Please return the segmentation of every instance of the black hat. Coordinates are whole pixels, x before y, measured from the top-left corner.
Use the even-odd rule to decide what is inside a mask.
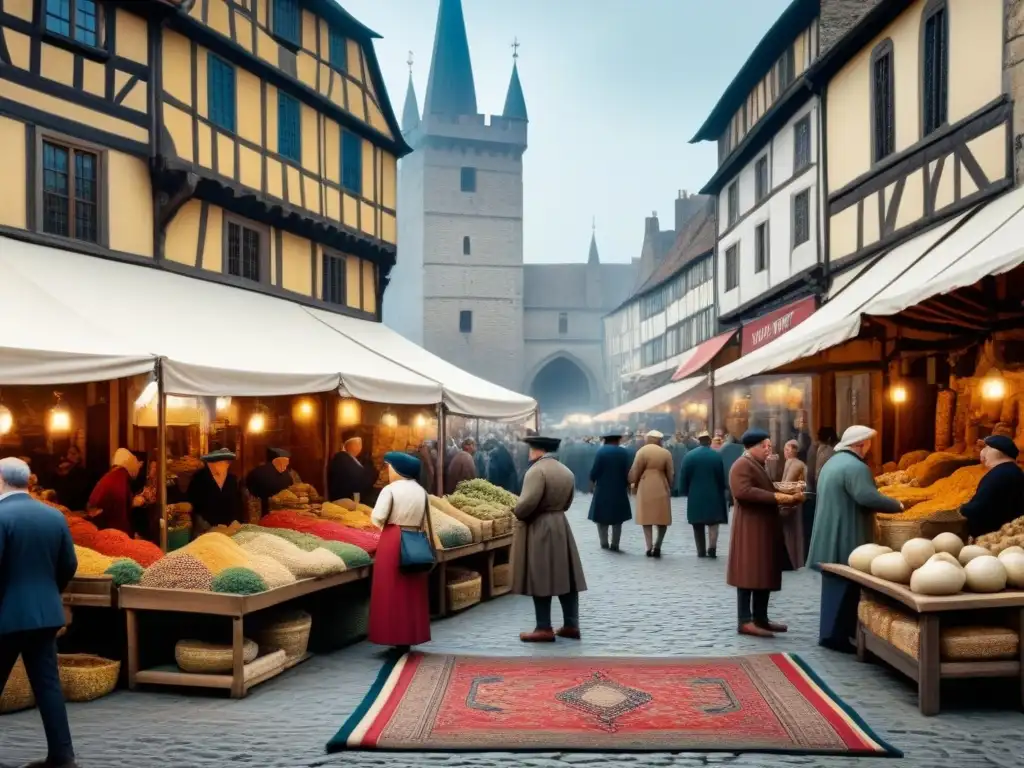
[[[771,437],[766,431],[759,429],[750,429],[743,434],[740,441],[745,448],[749,448],[759,444]]]
[[[602,440],[621,440],[623,436],[620,432],[612,432],[600,436]]]
[[[548,452],[552,452],[557,451],[561,443],[561,439],[557,438],[544,437],[540,436],[527,436],[522,441],[531,447]]]
[[[236,454],[228,449],[226,448],[220,448],[200,457],[203,462],[208,464],[222,462],[230,462],[236,460]]]
[[[984,439],[984,443],[988,446],[993,448],[999,451],[1009,458],[1014,459],[1018,458],[1019,451],[1013,440],[1006,436],[1002,435],[992,435]]]
[[[290,452],[283,448],[269,447],[266,450],[266,460],[269,462],[279,458],[290,458],[291,456]]]

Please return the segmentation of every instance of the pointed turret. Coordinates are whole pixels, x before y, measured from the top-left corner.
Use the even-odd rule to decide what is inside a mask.
[[[406,96],[403,110],[401,126],[403,133],[407,134],[418,128],[420,124],[420,114],[412,76],[410,71]]]
[[[503,111],[503,117],[513,119],[528,121],[528,116],[527,109],[518,71],[517,62],[514,62],[513,69],[507,93]]]
[[[440,114],[453,116],[477,114],[477,105],[471,60],[461,0],[440,0],[433,51],[424,106],[424,115]]]
[[[592,233],[592,238],[590,244],[588,256],[588,265],[600,265],[600,259],[596,239],[596,227]]]

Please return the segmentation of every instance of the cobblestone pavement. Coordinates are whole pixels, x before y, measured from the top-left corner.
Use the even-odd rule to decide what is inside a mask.
[[[641,529],[627,523],[623,544],[626,553],[618,556],[598,550],[596,531],[585,519],[589,496],[577,499],[570,514],[591,589],[580,598],[585,641],[536,647],[519,644],[516,633],[531,626],[533,608],[527,598],[508,596],[435,624],[428,651],[528,655],[735,655],[773,650],[797,652],[886,739],[907,753],[903,764],[923,768],[1007,768],[1024,766],[1024,716],[1014,710],[981,708],[987,697],[974,695],[974,703],[956,708],[957,691],[946,691],[945,705],[955,707],[932,719],[920,716],[911,684],[877,665],[859,665],[853,658],[817,648],[818,576],[806,571],[786,575],[783,592],[772,597],[773,616],[790,624],[791,632],[772,641],[741,637],[734,630],[734,593],[724,584],[725,560],[697,560],[689,527],[678,523],[670,529],[661,561],[644,558]],[[334,765],[407,767],[440,766],[564,768],[568,765],[659,766],[852,766],[856,759],[743,754],[655,754],[633,755],[561,754],[513,755],[504,753],[447,755],[348,753],[326,757],[322,748],[369,688],[381,663],[375,647],[362,643],[333,654],[317,657],[253,691],[245,700],[234,702],[215,696],[119,692],[101,701],[68,707],[83,768],[199,768],[254,765],[263,768],[293,768]],[[31,711],[0,718],[0,766],[15,765],[40,757],[43,735],[37,712]],[[676,521],[684,521],[682,502],[676,502]],[[727,537],[719,547],[727,553]]]

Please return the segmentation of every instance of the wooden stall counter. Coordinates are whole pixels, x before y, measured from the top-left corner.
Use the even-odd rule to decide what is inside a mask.
[[[1019,639],[1024,631],[1024,591],[1004,591],[996,593],[980,594],[963,592],[948,596],[927,596],[913,593],[908,587],[873,576],[844,565],[824,564],[822,570],[858,584],[868,596],[900,607],[917,619],[919,636],[917,657],[898,648],[891,642],[871,632],[859,620],[857,632],[857,655],[859,660],[866,661],[870,653],[917,682],[920,712],[928,717],[940,712],[940,684],[942,679],[989,678],[1015,678],[1024,704],[1024,642],[1018,641],[1018,659],[958,661],[942,661],[940,639],[944,620],[970,621],[984,617],[985,623],[991,623],[993,617],[1003,618],[1007,626],[1016,628]]]
[[[228,689],[232,698],[241,698],[254,686],[276,676],[307,659],[310,654],[289,661],[282,667],[264,673],[246,677],[243,649],[243,619],[247,615],[295,600],[300,597],[370,577],[370,565],[321,578],[302,580],[286,586],[251,595],[235,595],[196,591],[125,586],[120,589],[120,606],[126,613],[128,676],[129,688],[133,690],[140,684]],[[220,616],[232,619],[233,670],[231,674],[197,674],[159,669],[139,670],[139,651],[140,643],[137,611],[172,612]]]
[[[436,616],[443,617],[450,615],[447,591],[447,567],[449,563],[466,560],[482,555],[483,559],[481,574],[482,578],[482,593],[484,599],[491,599],[510,592],[510,586],[494,587],[494,572],[497,552],[511,549],[513,534],[506,534],[485,541],[437,551],[437,566],[433,573],[437,610]]]
[[[74,577],[62,595],[64,605],[70,607],[87,607],[118,608],[118,591],[114,586],[112,577],[102,576]]]

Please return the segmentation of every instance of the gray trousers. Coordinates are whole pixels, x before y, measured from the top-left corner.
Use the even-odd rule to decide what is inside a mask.
[[[622,525],[618,524],[612,525],[598,524],[598,528],[600,543],[602,547],[609,547],[609,528],[611,528],[611,537],[610,546],[617,548],[619,547],[621,537]]]

